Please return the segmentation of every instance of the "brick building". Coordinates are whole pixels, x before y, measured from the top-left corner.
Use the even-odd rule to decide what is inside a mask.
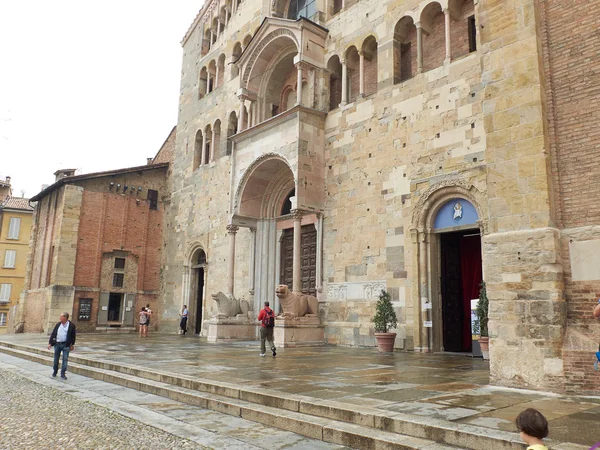
[[[161,310],[159,301],[161,262],[161,248],[165,203],[168,199],[168,173],[174,135],[174,130],[155,158],[149,158],[147,165],[76,176],[74,169],[57,170],[55,183],[44,189],[31,200],[37,201],[27,266],[26,287],[19,304],[18,319],[25,332],[49,332],[63,310],[70,313],[80,332],[109,330],[134,331],[137,323],[137,312],[148,303],[158,318]],[[156,320],[150,324],[156,328]]]
[[[29,199],[7,196],[0,203],[0,259],[2,263],[0,267],[0,334],[6,333],[10,328],[12,320],[11,308],[16,305],[24,286],[28,248],[32,223],[33,207],[29,204]]]
[[[267,298],[276,304],[275,285],[282,283],[317,296],[327,343],[370,347],[374,342],[371,320],[377,293],[385,287],[391,294],[400,318],[396,348],[412,351],[470,351],[470,303],[482,278],[486,280],[490,299],[491,379],[496,384],[560,391],[599,392],[600,376],[592,368],[600,327],[589,315],[600,287],[600,185],[594,181],[600,173],[598,122],[598,29],[593,13],[600,1],[528,0],[514,2],[491,0],[306,0],[207,0],[183,39],[183,63],[179,117],[177,129],[164,259],[164,329],[175,329],[182,303],[190,305],[190,324],[197,333],[206,334],[205,321],[216,312],[209,294],[220,290],[251,301],[256,310]]]

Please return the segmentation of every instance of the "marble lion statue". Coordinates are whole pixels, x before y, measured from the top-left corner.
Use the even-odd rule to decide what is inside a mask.
[[[248,317],[248,313],[251,309],[248,301],[241,299],[237,299],[231,295],[224,294],[224,293],[220,291],[211,295],[217,306],[217,317],[222,318],[230,318],[238,316]]]
[[[279,285],[276,289],[276,294],[279,299],[283,311],[282,316],[285,317],[291,317],[314,316],[318,315],[318,301],[316,297],[301,293],[290,291],[287,285]]]

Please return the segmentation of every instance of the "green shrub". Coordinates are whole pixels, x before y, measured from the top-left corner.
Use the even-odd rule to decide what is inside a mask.
[[[373,319],[374,326],[376,332],[380,332],[387,333],[390,328],[397,328],[397,318],[391,302],[391,296],[386,290],[382,290],[376,305],[376,313]]]
[[[487,295],[486,287],[486,283],[483,281],[481,284],[479,295],[479,299],[476,310],[477,320],[480,330],[480,336],[484,337],[488,337],[488,317],[489,301]]]

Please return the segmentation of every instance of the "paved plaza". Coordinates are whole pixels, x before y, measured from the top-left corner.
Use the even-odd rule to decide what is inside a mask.
[[[381,354],[371,348],[323,347],[278,349],[277,357],[259,357],[259,343],[250,342],[210,344],[197,337],[153,334],[148,339],[131,335],[81,334],[78,339],[74,355],[144,367],[149,369],[205,379],[323,399],[329,399],[359,407],[362,405],[383,410],[439,419],[517,433],[513,420],[519,412],[530,407],[538,409],[549,419],[550,437],[554,442],[569,442],[582,445],[567,448],[587,448],[600,441],[600,397],[579,397],[488,386],[488,362],[461,355],[404,353]],[[0,340],[35,347],[45,347],[47,339],[44,335],[24,335],[2,336]]]

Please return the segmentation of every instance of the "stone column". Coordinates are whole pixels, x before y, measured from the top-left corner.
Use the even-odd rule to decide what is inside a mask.
[[[427,245],[427,235],[424,230],[419,230],[419,234],[418,238],[419,244],[419,295],[419,307],[421,322],[421,326],[423,326],[423,322],[429,319],[428,315],[430,310],[424,310],[425,304],[429,302],[428,289],[429,291],[428,280],[428,266],[427,262],[428,258]],[[421,338],[422,346],[422,351],[425,351],[425,343],[427,346],[429,351],[431,350],[430,339],[431,329],[423,327],[423,334]]]
[[[244,99],[242,98],[240,98],[240,106],[238,118],[238,133],[242,131],[243,131],[244,113]]]
[[[423,33],[421,21],[416,23],[417,35],[417,73],[422,73],[423,69]]]
[[[227,7],[225,10],[225,27],[229,26],[228,25],[229,20],[231,13]]]
[[[298,210],[293,210],[292,215],[294,222],[294,236],[293,259],[293,279],[292,292],[301,292],[301,225],[303,213]]]
[[[348,88],[347,86],[348,84],[347,63],[345,59],[341,60],[342,66],[342,93],[340,106],[344,106],[347,104],[348,96],[348,91],[347,93]]]
[[[296,104],[298,105],[302,104],[302,67],[301,63],[297,63],[297,97]]]
[[[254,295],[255,281],[255,257],[257,237],[257,228],[250,228],[251,234],[251,241],[249,259],[249,291],[251,295]]]
[[[229,224],[231,225],[227,225],[228,237],[229,245],[228,276],[228,294],[233,295],[234,293],[234,276],[235,254],[235,236],[239,228],[237,226]]]
[[[365,88],[364,64],[365,60],[363,51],[359,51],[359,94],[360,96],[364,96]]]
[[[209,162],[214,160],[214,155],[216,139],[217,138],[216,133],[216,131],[213,127],[212,132],[212,134],[210,147],[210,151]]]
[[[248,109],[248,119],[247,123],[249,129],[250,128],[253,126],[254,115],[253,114],[253,108],[254,102],[250,101],[250,103]]]
[[[211,27],[210,40],[209,50],[210,49],[212,49],[214,40],[214,31]]]
[[[202,145],[200,157],[200,165],[206,164],[205,163],[204,158],[207,141],[206,130],[205,130],[202,136]]]
[[[451,19],[450,12],[448,8],[444,9],[445,21],[445,37],[446,53],[445,64],[449,63],[451,60],[451,33],[450,35]]]
[[[219,71],[219,65],[218,60],[215,66],[215,75],[213,89],[214,91],[218,87]]]

